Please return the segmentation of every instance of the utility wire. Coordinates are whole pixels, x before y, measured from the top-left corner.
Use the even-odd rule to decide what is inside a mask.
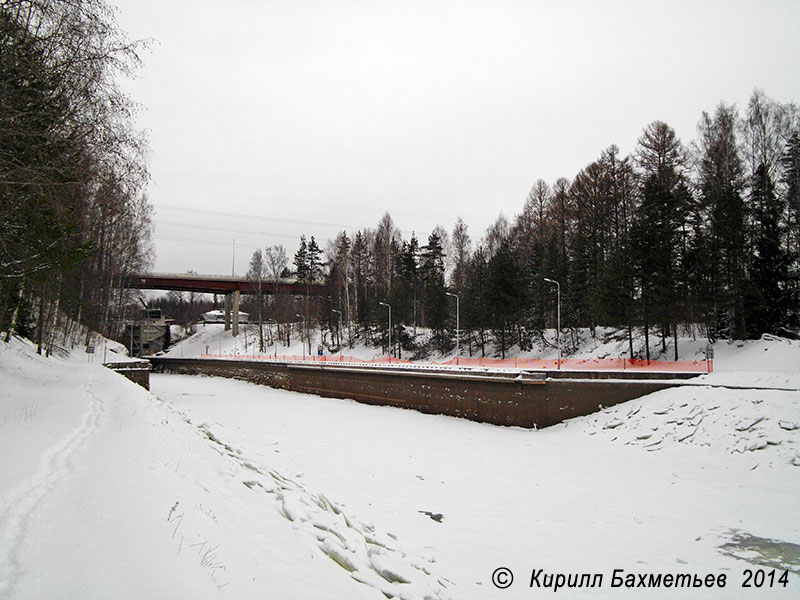
[[[223,242],[208,240],[203,240],[164,235],[154,235],[153,238],[156,239],[185,243],[190,243],[215,246],[220,246],[230,248],[230,242]],[[261,249],[261,247],[247,244],[238,244],[239,247],[253,249]]]
[[[189,224],[172,221],[157,219],[157,224],[177,227],[191,229],[230,233],[277,237],[299,240],[299,236],[285,233],[278,233],[260,230],[248,230],[225,228],[214,227],[203,225]]]
[[[269,217],[269,216],[204,209],[175,206],[174,205],[159,204],[155,205],[156,209],[161,209],[169,211],[187,212],[191,213],[247,219],[250,220],[254,219],[275,222],[291,224],[320,226],[347,229],[358,229],[356,225],[324,222],[318,222],[302,220],[286,219],[278,217]]]
[[[169,211],[185,212],[213,216],[237,218],[251,220],[262,220],[272,222],[307,226],[328,227],[340,230],[358,230],[367,229],[358,226],[333,223],[286,219],[259,215],[202,209],[158,204],[155,209],[163,209]],[[249,230],[216,228],[199,225],[181,224],[174,221],[161,220],[156,214],[156,223],[168,224],[174,226],[225,232],[264,235],[272,235],[297,239],[300,235],[276,234],[266,232]],[[399,230],[403,235],[411,235],[415,231]]]
[[[322,208],[339,211],[347,210],[381,215],[389,210],[380,206],[370,207],[336,204],[317,203],[290,199],[278,199],[266,197],[265,195],[239,192],[227,192],[202,189],[195,189],[165,184],[157,184],[157,187],[167,190],[218,197],[257,200],[264,202],[304,206],[315,208]],[[449,219],[453,215],[438,214],[427,211],[418,211],[398,209],[391,209],[390,213],[430,218],[434,216]]]

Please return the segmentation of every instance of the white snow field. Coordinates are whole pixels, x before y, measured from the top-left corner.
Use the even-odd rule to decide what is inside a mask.
[[[534,598],[557,591],[566,598],[799,598],[800,584],[800,342],[769,338],[752,343],[717,343],[715,372],[689,386],[665,390],[561,425],[537,431],[480,424],[459,419],[287,392],[231,380],[153,374],[149,393],[77,352],[70,358],[40,358],[26,341],[0,344],[0,599],[54,598],[417,599]],[[687,574],[705,583],[699,587],[665,587],[666,580]],[[632,584],[659,581],[661,587],[612,587],[621,581]]]

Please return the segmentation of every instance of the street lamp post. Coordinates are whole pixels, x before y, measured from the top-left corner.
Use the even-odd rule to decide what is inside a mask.
[[[303,354],[303,361],[305,361],[305,343],[303,340],[302,333],[304,329],[305,331],[305,317],[297,312],[296,316],[302,318],[301,342]]]
[[[392,356],[391,333],[391,305],[387,303],[381,302],[379,300],[379,304],[388,307],[388,339],[389,353],[390,357]]]
[[[561,354],[560,339],[560,284],[556,281],[548,278],[544,278],[544,281],[557,285],[557,340],[558,356],[557,367],[560,371]]]
[[[457,294],[446,292],[446,295],[456,298],[457,317],[456,324],[456,365],[458,365],[459,357],[459,344],[460,322],[460,313],[459,298]]]
[[[341,329],[341,325],[342,315],[341,311],[335,309],[331,309],[331,312],[338,314],[339,318],[337,332],[338,336],[338,340],[340,352],[340,360],[342,356]]]

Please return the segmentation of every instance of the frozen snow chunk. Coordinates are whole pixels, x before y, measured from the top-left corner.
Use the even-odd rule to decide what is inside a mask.
[[[322,551],[344,569],[352,573],[357,570],[357,566],[353,560],[354,556],[344,548],[329,538],[324,540],[321,547]]]
[[[245,461],[241,463],[243,467],[244,467],[259,474],[264,475],[264,472],[256,465],[252,463]]]
[[[369,532],[365,532],[362,534],[365,543],[379,548],[386,549],[388,548],[386,543],[385,543],[376,536],[373,531]]]
[[[783,429],[788,431],[792,431],[800,429],[800,424],[795,422],[780,420],[778,423],[779,427]]]
[[[384,579],[390,583],[410,583],[412,580],[412,568],[397,557],[390,553],[371,553],[370,560],[374,571]]]
[[[756,425],[761,422],[766,418],[762,416],[755,418],[750,418],[740,421],[735,427],[736,430],[741,432],[750,430]]]
[[[347,542],[344,535],[338,531],[333,527],[327,525],[318,520],[312,520],[311,523],[312,526],[321,532],[325,532],[331,535],[326,537],[334,536],[340,541],[342,545],[347,546]]]
[[[624,424],[624,421],[623,421],[619,419],[614,419],[606,423],[603,427],[603,429],[614,429]]]
[[[300,501],[292,497],[284,497],[282,504],[283,512],[287,519],[294,522],[303,521],[308,521],[310,517]]]
[[[759,439],[753,442],[752,442],[746,446],[745,451],[753,451],[763,449],[767,447],[768,443],[765,439]]]

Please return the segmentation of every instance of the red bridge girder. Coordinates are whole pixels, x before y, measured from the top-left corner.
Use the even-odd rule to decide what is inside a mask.
[[[209,275],[149,273],[133,275],[128,281],[128,287],[132,289],[144,289],[182,291],[201,293],[226,294],[238,291],[242,294],[258,294],[258,283],[243,277]],[[324,289],[324,285],[317,283],[307,285],[294,279],[279,279],[277,283],[273,280],[264,280],[261,284],[261,294],[272,294],[277,293],[291,295],[305,295],[307,291],[312,295],[320,295]]]

